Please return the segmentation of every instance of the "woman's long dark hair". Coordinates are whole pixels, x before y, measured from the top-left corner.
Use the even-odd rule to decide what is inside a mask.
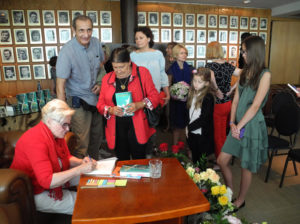
[[[257,36],[251,36],[247,38],[246,38],[243,43],[245,45],[246,49],[247,58],[246,59],[246,63],[242,71],[240,78],[240,85],[244,86],[242,85],[248,84],[252,89],[257,90],[260,81],[259,77],[262,71],[265,67],[265,46],[264,41],[261,37]]]
[[[148,27],[137,27],[136,29],[135,27],[134,33],[136,34],[138,32],[142,32],[145,36],[146,34],[147,38],[150,38],[149,47],[152,48],[154,44],[154,40],[152,39],[154,39],[153,34],[150,28]]]

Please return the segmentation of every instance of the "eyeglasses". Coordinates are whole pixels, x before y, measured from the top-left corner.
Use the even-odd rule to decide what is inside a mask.
[[[71,124],[69,123],[61,123],[58,121],[54,119],[52,119],[62,126],[63,129],[68,129],[66,128],[70,129]]]

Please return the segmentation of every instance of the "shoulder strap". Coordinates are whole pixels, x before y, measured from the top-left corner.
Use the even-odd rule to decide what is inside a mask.
[[[143,96],[143,98],[145,98],[144,93],[144,92],[141,80],[139,69],[138,65],[137,67],[137,73],[139,80],[142,92]]]

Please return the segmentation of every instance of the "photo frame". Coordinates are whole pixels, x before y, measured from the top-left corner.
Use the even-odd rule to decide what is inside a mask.
[[[217,15],[213,15],[211,14],[209,15],[208,16],[208,27],[211,28],[217,28]]]
[[[80,15],[84,15],[83,10],[72,10],[72,22],[74,19],[75,18]]]
[[[228,41],[228,31],[226,30],[219,30],[219,43],[227,43]]]
[[[33,65],[33,69],[34,79],[38,80],[41,79],[46,79],[45,69],[45,65],[43,64],[35,64],[37,65]]]
[[[27,38],[27,36],[26,29],[14,29],[14,35],[15,43],[19,45],[26,44],[28,43]]]
[[[238,16],[230,16],[230,29],[238,29],[239,20]]]
[[[16,47],[16,54],[17,62],[29,62],[29,60],[28,47]]]
[[[43,62],[44,60],[44,58],[43,47],[38,46],[36,47],[31,47],[31,52],[32,62]]]
[[[7,81],[13,81],[17,80],[16,77],[16,73],[15,66],[13,66],[9,65],[11,66],[3,66],[3,72],[4,80]]]
[[[2,47],[1,49],[0,47],[1,54],[1,58],[3,63],[14,63],[15,61],[14,52],[12,47]]]
[[[9,29],[0,29],[0,44],[3,45],[11,45],[12,43],[12,39],[11,30]]]
[[[208,30],[208,43],[215,41],[217,41],[217,36],[218,38],[217,34],[217,30]]]
[[[220,15],[219,18],[219,28],[228,28],[228,16],[226,15]]]
[[[195,60],[186,60],[186,62],[189,66],[194,67],[195,62],[193,61]]]
[[[44,28],[44,31],[45,43],[50,44],[56,44],[57,42],[56,28]]]
[[[101,28],[101,42],[110,43],[112,42],[112,28]]]
[[[258,36],[258,32],[251,32],[249,33],[253,36]]]
[[[158,28],[150,28],[152,32],[153,36],[153,41],[156,42],[160,42],[159,35],[160,37],[159,30]]]
[[[31,28],[33,29],[29,29],[30,44],[42,44],[42,40],[41,29],[39,28]]]
[[[197,30],[197,43],[206,43],[206,30]]]
[[[176,27],[183,27],[183,14],[181,13],[173,13],[173,26]]]
[[[110,26],[112,25],[111,16],[111,11],[100,11],[100,25],[103,26]]]
[[[93,11],[88,10],[90,11],[86,11],[86,16],[87,16],[92,20],[93,24],[93,26],[98,26],[99,22],[98,24],[98,12],[96,11],[91,10]]]
[[[98,39],[99,39],[99,28],[93,28],[92,37],[94,37]]]
[[[138,23],[137,21],[138,26],[146,26],[146,12],[138,12],[138,19],[137,17]]]
[[[40,19],[40,15],[39,10],[27,10],[27,15],[28,25],[31,26],[40,26],[41,24]]]
[[[237,58],[237,57],[238,53],[237,55],[238,48],[239,47],[230,45],[229,48],[229,58]]]
[[[267,39],[267,32],[259,32],[259,35],[264,41],[266,45]]]
[[[204,60],[197,60],[196,63],[196,67],[197,69],[201,67],[205,67],[206,63],[206,61]]]
[[[227,53],[227,45],[222,45],[222,48],[225,60],[228,56]]]
[[[171,29],[161,29],[161,42],[163,43],[167,43],[171,42]]]
[[[18,65],[18,69],[19,77],[20,80],[31,80],[31,72],[30,65]]]
[[[171,13],[163,12],[161,14],[161,26],[171,26]]]
[[[197,14],[197,27],[200,27],[205,28],[206,26],[206,14]]]
[[[233,44],[237,44],[238,42],[238,31],[230,31],[229,34],[229,43]]]
[[[10,21],[9,14],[8,10],[0,10],[0,26],[10,26]]]
[[[67,10],[57,10],[58,25],[61,26],[69,26],[70,24],[70,20],[69,11]]]
[[[158,12],[148,12],[148,25],[151,26],[157,26],[159,25],[159,21]]]
[[[50,61],[51,57],[58,56],[57,46],[46,46],[45,48],[46,56],[46,60],[49,61]]]
[[[197,45],[197,58],[205,58],[206,56],[206,45]]]
[[[240,29],[248,29],[248,17],[240,17]]]
[[[55,26],[56,22],[55,24],[56,21],[55,20],[55,15],[54,10],[42,10],[43,24],[45,26]]]
[[[51,68],[50,64],[47,64],[47,69],[48,79],[52,79],[51,72]]]
[[[266,18],[260,18],[260,30],[267,30],[268,24],[268,19]]]
[[[185,45],[186,48],[188,52],[187,58],[194,58],[195,54],[195,49],[194,45]]]
[[[250,20],[250,30],[257,30],[258,28],[258,18],[256,17],[251,17]]]
[[[59,42],[62,43],[66,43],[71,40],[71,29],[69,28],[59,28]]]
[[[182,43],[183,41],[183,29],[173,29],[173,41],[178,43]]]
[[[12,10],[12,15],[13,25],[16,26],[25,26],[25,23],[24,10]]]
[[[185,27],[195,27],[195,14],[190,14],[186,13],[185,16]]]
[[[188,43],[194,43],[195,41],[195,30],[187,29],[185,31],[185,42]]]

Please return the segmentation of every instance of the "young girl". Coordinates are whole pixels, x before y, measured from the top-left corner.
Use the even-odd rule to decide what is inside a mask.
[[[214,152],[213,122],[214,101],[214,97],[213,92],[211,85],[211,74],[210,69],[206,68],[199,68],[196,74],[194,74],[191,87],[189,93],[188,97],[187,106],[189,110],[189,123],[187,128],[188,134],[188,141],[189,147],[192,152],[192,157],[193,163],[196,163],[200,158],[202,154],[208,155]]]

